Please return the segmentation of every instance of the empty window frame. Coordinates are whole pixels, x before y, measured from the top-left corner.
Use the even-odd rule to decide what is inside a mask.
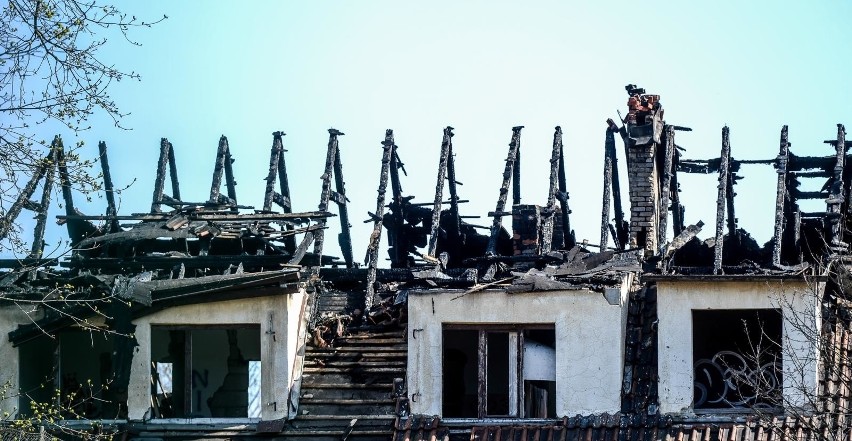
[[[499,417],[534,418],[555,418],[556,385],[555,376],[555,332],[552,325],[481,326],[461,325],[450,325],[443,328],[443,394],[442,413],[444,417],[473,418]]]
[[[693,401],[695,410],[756,409],[775,409],[781,407],[782,379],[782,354],[781,350],[782,316],[780,309],[740,309],[736,310],[692,310],[693,333],[694,393]]]
[[[71,328],[58,333],[56,340],[44,335],[21,345],[19,349],[21,394],[19,400],[22,415],[34,415],[33,407],[49,403],[57,407],[65,418],[106,419],[127,418],[126,400],[113,385],[115,378],[115,346],[119,337],[105,330],[85,330]]]
[[[259,418],[261,411],[260,393],[261,387],[260,326],[255,324],[239,325],[179,327],[173,326],[151,326],[151,382],[152,406],[156,418]]]

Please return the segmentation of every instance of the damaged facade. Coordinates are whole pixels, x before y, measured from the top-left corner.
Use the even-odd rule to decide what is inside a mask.
[[[100,146],[108,207],[105,215],[85,215],[75,210],[60,139],[0,225],[0,237],[23,209],[34,210],[39,220],[28,259],[0,261],[7,270],[0,278],[0,356],[12,389],[0,406],[25,418],[36,402],[52,402],[81,416],[66,413],[64,425],[88,430],[87,419],[132,439],[587,439],[778,439],[795,435],[852,434],[848,421],[849,369],[846,360],[849,336],[848,233],[852,217],[852,169],[844,127],[839,125],[826,157],[795,156],[783,127],[777,157],[765,160],[736,160],[725,126],[718,159],[688,160],[674,136],[688,128],[667,124],[660,98],[630,84],[626,118],[604,125],[604,187],[599,246],[576,240],[570,217],[599,215],[570,211],[561,127],[555,128],[548,170],[550,186],[541,206],[520,201],[521,125],[513,128],[490,226],[473,225],[461,212],[451,126],[444,128],[434,197],[423,203],[403,193],[404,166],[390,129],[384,134],[376,210],[367,214],[373,224],[364,265],[354,261],[338,131],[331,128],[317,211],[293,212],[281,132],[274,132],[262,209],[238,203],[228,139],[220,138],[208,201],[183,201],[172,143],[163,138],[149,212],[124,215],[116,213],[105,143]],[[778,176],[772,240],[761,246],[737,224],[735,189],[742,164],[773,166]],[[54,176],[58,175],[73,253],[59,260],[42,258],[43,236]],[[690,219],[677,177],[684,173],[710,174],[718,180],[715,220]],[[341,258],[323,255],[326,229],[339,221]],[[802,212],[799,203],[809,199],[826,200],[824,212]],[[820,191],[799,190],[807,179],[824,183]],[[390,268],[379,268],[383,240],[387,245]],[[701,242],[696,234],[710,224],[712,236]],[[619,176],[618,157],[626,161],[627,179]],[[40,185],[42,201],[29,200]]]

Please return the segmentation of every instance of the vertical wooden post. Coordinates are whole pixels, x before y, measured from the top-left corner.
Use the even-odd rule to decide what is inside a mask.
[[[725,126],[722,132],[722,148],[720,158],[720,165],[717,204],[714,264],[714,274],[722,274],[724,230],[726,220],[725,215],[725,211],[727,203],[727,196],[729,177],[729,163],[730,155],[729,128]]]

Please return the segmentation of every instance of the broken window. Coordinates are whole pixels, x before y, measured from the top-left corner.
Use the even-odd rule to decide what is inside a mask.
[[[261,387],[260,325],[230,325],[221,327],[207,326],[191,327],[151,326],[151,339],[152,405],[157,418],[189,418],[204,417],[221,418],[226,417],[259,418],[261,413],[260,391]]]
[[[695,410],[741,408],[756,409],[771,409],[780,407],[782,386],[782,358],[781,354],[782,316],[779,309],[743,309],[739,310],[692,310],[693,326],[694,404]]]
[[[60,332],[54,340],[47,336],[42,336],[21,345],[19,350],[21,395],[19,401],[22,414],[33,415],[33,405],[48,404],[54,405],[66,417],[72,418],[77,417],[89,419],[117,419],[126,417],[126,398],[122,396],[112,387],[114,379],[114,335],[105,331],[91,331],[79,329],[70,329]]]
[[[532,326],[493,327],[459,326],[446,327],[443,331],[443,416],[475,418],[496,417],[555,418],[556,369],[555,360],[555,332],[552,326]]]

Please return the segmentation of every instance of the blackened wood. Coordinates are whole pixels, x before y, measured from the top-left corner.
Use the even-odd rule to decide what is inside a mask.
[[[606,154],[610,159],[612,166],[612,177],[611,181],[612,187],[612,195],[614,210],[615,233],[614,236],[616,248],[621,250],[625,249],[629,239],[629,227],[625,219],[622,203],[620,188],[620,182],[616,146],[615,137],[615,133],[619,132],[619,128],[612,119],[607,119],[608,128],[605,145]]]
[[[299,264],[305,255],[309,246],[314,239],[314,233],[310,232],[307,232],[291,258],[288,262],[289,264],[294,265]],[[321,258],[320,263],[321,265]]]
[[[392,192],[392,202],[388,205],[392,206],[391,214],[395,228],[388,229],[388,242],[393,245],[388,249],[391,256],[392,267],[397,268],[405,268],[409,267],[408,250],[407,242],[404,236],[404,229],[400,227],[405,223],[405,215],[409,207],[413,205],[403,198],[400,178],[399,173],[400,169],[404,170],[403,165],[398,154],[396,145],[394,146],[390,161],[389,174]],[[430,203],[424,205],[432,205]]]
[[[611,200],[612,174],[612,162],[609,153],[609,149],[605,147],[604,168],[604,180],[602,201],[601,224],[601,231],[600,242],[601,250],[605,250],[608,243],[608,238],[610,226],[609,220]],[[607,129],[607,143],[612,136],[611,131]],[[618,247],[618,238],[614,237],[614,242]]]
[[[221,183],[225,162],[226,152],[228,148],[227,138],[223,135],[220,138],[215,161],[209,200],[211,202],[218,202],[220,193]]]
[[[447,126],[444,130],[440,156],[432,215],[432,223],[427,253],[429,257],[435,257],[440,226],[440,217],[443,195],[443,189],[446,176],[447,165],[449,158],[452,133],[452,128]]]
[[[235,205],[237,204],[237,198],[235,186],[237,184],[233,175],[233,164],[235,160],[232,156],[227,142],[227,138],[225,138],[225,153],[224,168],[226,184],[226,188],[230,202]],[[235,206],[232,211],[236,212],[237,210]]]
[[[514,176],[516,186],[518,185],[518,176],[514,173],[518,169],[519,161],[520,138],[522,126],[517,126],[512,129],[513,131],[505,164],[502,183],[496,207],[494,212],[489,213],[489,216],[493,216],[493,220],[486,254],[490,256],[496,254],[497,239],[502,226],[502,216],[512,214],[504,211],[510,184]],[[518,204],[520,200],[519,188],[516,187],[514,196],[515,204]]]
[[[67,167],[63,145],[60,137],[57,135],[54,139],[51,148],[56,150],[57,158],[57,164],[65,209],[67,215],[76,215],[77,213],[74,204],[70,178]]]
[[[273,202],[278,171],[278,166],[283,147],[282,136],[285,135],[281,132],[273,132],[273,143],[271,148],[268,172],[266,179],[266,183],[263,206],[263,211],[271,211]]]
[[[44,158],[34,172],[31,178],[24,187],[16,200],[0,220],[0,240],[5,239],[21,210],[29,203],[29,199],[34,192],[39,182],[47,172],[53,150],[53,146],[50,154]],[[57,143],[55,138],[54,143]]]
[[[673,126],[667,125],[664,130],[665,141],[664,142],[665,148],[662,181],[658,211],[659,215],[658,245],[661,249],[665,247],[667,235],[670,199],[671,199],[671,183],[674,172],[673,164],[675,147],[674,138],[674,130]]]
[[[562,149],[562,131],[560,126],[555,127],[552,151],[550,162],[550,181],[547,205],[543,214],[544,220],[541,230],[541,238],[540,253],[545,254],[551,251],[553,232],[553,224],[555,212],[555,205],[558,188],[558,178],[559,160]]]
[[[722,269],[723,248],[725,219],[725,215],[727,200],[729,166],[730,153],[729,132],[729,128],[725,126],[722,132],[722,146],[720,158],[719,180],[717,201],[716,224],[714,253],[714,274],[722,274]]]
[[[512,171],[513,197],[513,205],[517,205],[521,204],[521,182],[520,169],[521,161],[520,138],[520,130],[525,126],[515,126],[513,129],[513,135],[512,139],[516,144],[514,165]],[[514,137],[515,132],[518,132],[517,139]]]
[[[826,218],[827,225],[828,241],[832,246],[839,246],[843,245],[843,235],[841,217],[841,206],[844,200],[843,176],[845,165],[845,127],[841,124],[837,124],[837,140],[834,144],[836,154],[831,183],[829,190],[829,197],[827,200],[827,210],[828,214]]]
[[[378,265],[378,250],[380,243],[383,220],[386,190],[391,160],[395,147],[392,129],[387,129],[383,144],[383,152],[378,191],[376,209],[374,218],[374,225],[367,250],[367,254],[365,264],[368,268],[367,277],[367,286],[365,302],[365,309],[368,310],[372,308]]]
[[[253,213],[239,214],[216,212],[193,211],[185,214],[192,220],[219,221],[232,221],[239,222],[243,221],[262,220],[281,222],[289,222],[304,223],[312,219],[335,216],[332,213],[316,211],[308,212],[286,213]],[[140,214],[111,216],[95,215],[58,215],[56,219],[65,220],[110,220],[114,219],[123,220],[138,220],[145,221],[166,220],[170,218],[171,214],[161,213],[153,213],[149,214]]]
[[[574,247],[576,241],[570,226],[570,210],[568,204],[569,195],[567,188],[564,154],[564,148],[560,144],[559,155],[558,184],[559,184],[559,199],[561,207],[563,238],[562,248],[568,250]],[[605,248],[605,244],[600,245]]]
[[[728,190],[726,194],[727,211],[726,218],[728,233],[731,237],[739,243],[739,236],[737,233],[737,221],[734,201],[736,194],[734,186],[739,178],[729,163],[728,182]],[[729,162],[732,161],[729,157]]]
[[[107,216],[115,216],[117,213],[114,195],[114,188],[110,170],[107,152],[107,147],[105,142],[101,141],[98,145],[104,185],[104,189],[107,202]],[[117,232],[121,230],[117,220],[114,219],[107,224],[109,225],[108,232]]]
[[[161,204],[160,202],[163,198],[163,193],[166,171],[169,160],[169,151],[171,145],[166,138],[161,138],[159,162],[158,160],[151,210],[152,213],[159,213],[161,210]]]
[[[334,164],[338,148],[338,141],[337,137],[342,133],[332,128],[328,129],[329,135],[329,139],[327,147],[327,153],[324,171],[321,177],[322,181],[321,193],[319,207],[319,211],[327,211],[331,195],[331,179],[334,172]],[[314,254],[321,255],[324,244],[324,230],[319,230],[314,236]],[[325,219],[321,219],[319,222],[322,227],[326,225]]]
[[[449,237],[454,241],[460,240],[460,216],[458,206],[457,182],[455,176],[455,169],[454,156],[452,142],[453,133],[452,132],[453,127],[449,127],[445,128],[449,131],[450,140],[449,141],[449,151],[447,165],[447,173],[448,187],[450,199],[450,215],[452,220],[450,224],[450,231],[447,232]]]
[[[676,236],[680,234],[684,229],[684,207],[680,201],[680,190],[677,173],[675,171],[672,175],[671,186],[671,196],[672,200],[671,204],[672,210],[672,224],[673,234]],[[676,149],[673,156],[673,170],[677,170],[680,154]]]
[[[345,192],[345,183],[343,177],[341,155],[339,149],[335,157],[334,168],[336,194],[341,197],[336,201],[338,204],[341,229],[338,238],[339,245],[347,268],[354,268],[354,261],[352,249],[351,228],[349,221],[347,200]]]
[[[168,150],[169,172],[171,181],[172,189],[172,197],[180,202],[181,199],[180,188],[177,170],[175,155],[173,146],[169,141],[168,146]]]
[[[478,359],[477,382],[477,392],[478,398],[477,403],[477,408],[478,418],[485,418],[487,413],[487,334],[485,330],[479,330],[478,341]]]

